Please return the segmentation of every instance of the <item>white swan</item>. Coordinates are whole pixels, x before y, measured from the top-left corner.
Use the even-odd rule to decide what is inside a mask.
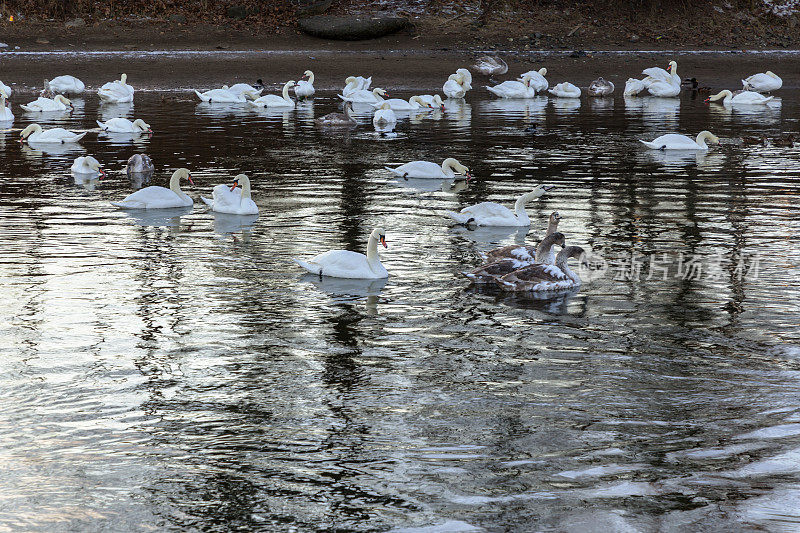
[[[651,67],[643,70],[642,73],[647,77],[643,80],[647,85],[651,82],[660,81],[671,83],[669,82],[680,84],[681,80],[677,72],[677,62],[673,61],[670,61],[666,70],[659,67]]]
[[[518,99],[531,98],[535,96],[535,91],[530,88],[530,76],[526,75],[522,81],[506,81],[494,86],[486,86],[486,89],[501,98]]]
[[[25,105],[20,105],[20,107],[29,112],[57,112],[64,111],[72,107],[71,101],[60,94],[58,94],[52,99],[40,97],[36,100]]]
[[[525,210],[525,206],[528,202],[539,198],[552,187],[539,185],[533,191],[521,195],[515,203],[514,211],[494,202],[485,202],[464,208],[459,213],[448,211],[447,214],[457,222],[461,224],[472,224],[480,226],[491,226],[514,227],[529,226],[531,222]]]
[[[368,90],[371,84],[372,78],[365,78],[361,76],[353,77],[355,76],[348,76],[345,81],[345,86],[342,91],[342,95],[346,97],[350,96],[355,92],[362,90]]]
[[[378,242],[387,248],[384,229],[376,228],[370,235],[368,242],[366,255],[346,250],[335,250],[322,253],[307,261],[293,259],[296,263],[309,272],[321,276],[354,279],[379,279],[388,277],[388,272],[380,261],[377,250]]]
[[[134,89],[132,86],[126,83],[127,75],[123,73],[120,79],[110,82],[105,83],[98,91],[99,96],[103,102],[116,103],[124,103],[133,101]]]
[[[300,81],[299,80],[294,88],[295,96],[300,99],[305,98],[309,98],[315,94],[315,89],[313,85],[315,79],[314,74],[311,70],[306,70]]]
[[[10,108],[6,104],[6,100],[8,97],[7,93],[0,87],[0,123],[9,123],[14,121],[14,116]]]
[[[564,290],[581,286],[581,278],[569,268],[567,261],[570,257],[585,261],[585,250],[578,246],[566,246],[556,256],[555,265],[549,265],[533,264],[511,272],[495,279],[496,283],[504,290],[517,292],[522,291],[533,291],[538,292]]]
[[[624,89],[623,96],[635,96],[643,92],[646,88],[646,83],[642,80],[637,79],[633,78],[629,78],[626,82],[625,88]]]
[[[507,73],[508,69],[508,66],[506,62],[497,56],[491,56],[485,55],[478,58],[473,66],[473,68],[481,74],[487,76],[501,75]]]
[[[451,74],[443,86],[443,92],[446,97],[457,99],[464,98],[468,90],[465,85],[465,80],[462,74]]]
[[[454,158],[446,158],[440,166],[434,162],[424,161],[414,161],[407,163],[395,168],[383,167],[401,178],[451,179],[458,175],[464,175],[467,179],[472,178],[469,169]]]
[[[62,75],[54,78],[47,83],[50,90],[55,93],[68,94],[80,94],[84,92],[85,86],[81,80],[71,75]]]
[[[547,69],[543,67],[538,70],[532,70],[522,74],[519,79],[524,79],[526,76],[530,78],[530,87],[537,93],[546,91],[549,87],[549,84],[545,77],[547,73]]]
[[[569,82],[563,82],[556,85],[551,89],[548,90],[549,93],[553,95],[558,97],[569,98],[578,98],[581,96],[581,92],[580,88]]]
[[[86,134],[86,132],[79,134],[72,132],[62,128],[55,128],[43,130],[41,126],[37,124],[31,124],[21,131],[20,135],[21,141],[26,140],[30,143],[56,143],[60,144],[71,143],[76,143],[82,139]]]
[[[373,118],[373,124],[376,129],[381,130],[389,130],[393,128],[397,121],[396,115],[388,102],[384,102],[375,112]]]
[[[771,96],[766,97],[759,93],[751,91],[747,91],[741,92],[735,95],[729,90],[723,90],[717,94],[709,97],[704,102],[711,102],[723,99],[722,103],[725,107],[733,104],[756,105],[764,105],[775,98]]]
[[[223,88],[237,95],[245,96],[247,98],[255,99],[259,97],[263,89],[257,89],[250,85],[245,83],[238,83],[226,88],[224,85]]]
[[[253,215],[258,214],[259,210],[251,196],[251,186],[249,178],[244,174],[240,174],[234,177],[233,186],[221,184],[214,187],[211,200],[201,196],[201,200],[215,212],[238,215]],[[241,188],[236,186],[241,184]]]
[[[387,92],[380,88],[375,88],[371,91],[364,89],[357,90],[353,92],[348,96],[342,95],[338,95],[342,100],[357,103],[365,103],[374,104],[383,102],[384,96],[388,96]]]
[[[105,177],[106,175],[105,171],[101,168],[100,163],[92,156],[82,156],[75,159],[70,169],[73,174],[99,174],[101,179]]]
[[[610,81],[606,80],[600,77],[592,81],[587,91],[589,96],[606,96],[610,95],[614,92],[615,88],[614,84]]]
[[[138,119],[131,121],[126,118],[113,118],[106,121],[107,122],[96,121],[98,125],[102,130],[114,133],[146,133],[153,134],[152,130],[149,124],[145,123],[142,119]]]
[[[673,80],[667,81],[658,80],[650,82],[647,86],[647,90],[652,96],[668,98],[678,96],[681,91],[680,81],[676,82]]]
[[[248,101],[244,93],[238,93],[234,92],[229,89],[221,88],[223,89],[213,89],[202,93],[194,89],[195,93],[201,101],[209,103],[244,103]]]
[[[692,140],[690,137],[679,134],[668,134],[660,136],[652,141],[647,141],[639,140],[650,149],[664,150],[708,150],[706,140],[713,144],[719,144],[718,137],[709,132],[704,130],[697,135],[696,140]]]
[[[764,73],[760,73],[752,75],[742,81],[744,90],[757,92],[761,93],[766,92],[771,92],[780,89],[782,86],[782,79],[771,71],[767,71]]]
[[[5,92],[6,96],[6,98],[10,98],[10,97],[12,93],[12,89],[7,85],[0,81],[0,91]]]
[[[118,202],[111,202],[112,205],[125,209],[157,209],[181,207],[185,207],[193,205],[193,200],[180,189],[180,179],[187,178],[190,183],[194,185],[193,181],[187,168],[180,168],[173,173],[169,183],[169,188],[157,186],[149,186],[132,193],[123,200]]]
[[[422,100],[427,104],[432,107],[437,107],[444,111],[445,107],[444,103],[441,97],[437,94],[431,95],[426,94],[422,95],[419,95]]]
[[[295,81],[290,80],[285,83],[282,92],[282,96],[268,94],[260,97],[253,101],[250,101],[249,104],[257,107],[268,108],[295,108],[295,103],[289,96],[289,88],[295,86]]]
[[[405,100],[396,98],[386,99],[379,103],[373,104],[373,108],[377,108],[381,107],[385,104],[388,104],[393,111],[405,111],[421,109],[423,108],[428,109],[433,107],[425,101],[421,96],[412,96],[409,100]]]

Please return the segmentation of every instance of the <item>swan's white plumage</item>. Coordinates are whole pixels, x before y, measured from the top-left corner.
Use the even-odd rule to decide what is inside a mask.
[[[180,189],[180,179],[185,176],[191,181],[191,177],[187,169],[177,169],[170,179],[170,188],[155,186],[146,187],[131,194],[121,201],[115,202],[111,202],[114,206],[126,209],[161,209],[181,207],[185,207],[193,205],[193,200]]]
[[[21,131],[21,138],[26,140],[30,143],[52,143],[57,144],[76,143],[82,139],[86,134],[85,132],[80,134],[75,133],[62,128],[55,128],[44,130],[37,124],[31,124]]]
[[[707,140],[718,145],[719,139],[708,131],[704,131],[699,133],[696,139],[692,139],[687,136],[679,134],[666,134],[658,137],[652,141],[639,141],[649,148],[661,150],[709,150],[705,140]]]
[[[780,89],[782,86],[782,79],[771,71],[752,75],[742,81],[744,89],[747,91],[752,91],[761,93],[765,92],[769,92]]]
[[[581,92],[580,88],[569,82],[563,82],[556,85],[551,89],[548,90],[549,93],[555,96],[565,98],[578,98],[581,96]]]
[[[105,122],[96,121],[98,125],[102,130],[114,133],[146,133],[151,132],[150,126],[140,119],[136,119],[135,121],[130,121],[128,118],[111,118]]]
[[[251,195],[249,178],[245,174],[240,174],[234,178],[234,185],[242,185],[234,188],[225,184],[220,184],[214,187],[212,194],[212,199],[201,197],[201,200],[215,212],[238,215],[254,215],[259,213],[258,207],[252,199]]]
[[[385,234],[382,229],[375,229],[371,234],[368,242],[366,255],[348,250],[334,250],[322,253],[307,261],[293,259],[296,263],[309,272],[317,275],[353,279],[379,279],[388,277],[388,272],[380,261],[377,251],[378,241],[386,247]]]
[[[43,97],[40,97],[36,100],[24,105],[20,105],[20,107],[29,112],[60,112],[68,110],[71,106],[71,102],[61,95],[56,95],[56,97],[52,99]]]
[[[68,94],[82,94],[85,90],[85,84],[79,79],[70,75],[62,75],[54,78],[48,82],[49,89],[55,93]]]

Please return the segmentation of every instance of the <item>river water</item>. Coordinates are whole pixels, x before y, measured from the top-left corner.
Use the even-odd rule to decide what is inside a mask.
[[[797,131],[800,93],[786,88],[774,109],[727,109],[684,94],[680,100],[599,99],[498,102],[480,89],[442,111],[400,120],[396,136],[379,137],[365,114],[352,133],[319,131],[312,119],[338,109],[336,93],[325,90],[293,112],[272,112],[200,104],[187,92],[137,92],[135,107],[99,108],[94,94],[77,99],[74,114],[35,121],[91,130],[96,118],[144,118],[156,134],[141,139],[90,132],[78,148],[19,145],[17,131],[0,133],[0,309],[0,366],[0,530],[49,531],[251,530],[286,531],[797,531],[800,527],[800,309],[797,207],[800,203],[800,148],[740,146],[739,136]],[[472,290],[458,273],[479,263],[479,252],[525,239],[525,232],[454,229],[443,212],[490,199],[507,205],[540,182],[557,186],[527,209],[533,221],[528,239],[541,235],[551,211],[559,211],[567,242],[589,248],[606,264],[578,291],[549,300]],[[135,189],[123,171],[127,158],[146,151],[157,165],[152,184],[164,185],[174,168],[189,167],[197,186],[184,188],[197,202],[193,209],[142,214],[117,210],[109,205]],[[384,282],[346,282],[305,276],[290,259],[341,247],[361,251],[373,227],[384,226],[389,246],[380,255],[391,276]],[[257,220],[215,215],[199,205],[199,197],[242,171],[250,176],[261,213]],[[417,159],[439,161],[455,156],[477,176],[467,189],[438,182],[394,179],[382,167]],[[707,156],[674,156],[646,151],[637,141],[672,131],[694,134],[707,128],[723,139]],[[104,181],[75,182],[68,169],[73,158],[89,153],[110,173]],[[15,106],[17,130],[34,119]]]

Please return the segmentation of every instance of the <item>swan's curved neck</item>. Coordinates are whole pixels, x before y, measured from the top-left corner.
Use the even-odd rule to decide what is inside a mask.
[[[346,104],[345,109],[345,114],[348,119],[353,122],[357,121],[353,114],[352,115],[352,110],[350,106]]]
[[[366,256],[369,262],[374,262],[379,260],[377,248],[378,238],[371,234],[368,241]]]
[[[572,280],[577,284],[581,284],[581,280],[579,276],[569,268],[567,256],[559,253],[556,259],[556,265],[566,276]]]
[[[455,175],[455,169],[452,160],[446,160],[441,164],[442,171],[445,176],[452,177]]]
[[[289,96],[289,83],[286,83],[282,91],[282,98],[288,102],[292,102]]]
[[[529,200],[529,194],[524,194],[519,197],[515,203],[515,213],[520,222],[527,223],[531,222],[525,209],[525,205]]]
[[[536,249],[536,253],[535,260],[540,263],[544,261],[545,257],[550,253],[554,244],[555,238],[548,235],[540,242]]]
[[[710,97],[709,98],[710,101],[717,101],[721,99],[723,99],[723,104],[727,102],[732,98],[732,92],[726,89],[717,94]]]
[[[379,93],[380,89],[379,88],[375,88],[372,92],[378,102],[383,102],[384,100],[383,96]]]
[[[171,177],[169,186],[170,190],[179,195],[182,195],[183,193],[180,187],[180,174],[176,173]]]
[[[552,217],[551,217],[549,221],[548,226],[546,233],[546,235],[550,235],[556,232],[558,227],[559,219]]]
[[[312,71],[309,75],[308,79],[308,83],[312,85],[314,84],[315,77],[313,72]]]
[[[240,180],[242,181],[242,192],[241,197],[242,201],[251,199],[251,185],[249,179]]]

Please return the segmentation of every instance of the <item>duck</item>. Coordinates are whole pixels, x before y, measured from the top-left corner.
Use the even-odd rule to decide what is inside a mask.
[[[495,283],[503,290],[515,292],[537,292],[554,291],[574,288],[580,286],[582,282],[579,276],[568,267],[568,259],[573,258],[585,261],[585,251],[581,246],[566,246],[557,254],[555,265],[532,264],[494,279]]]
[[[696,92],[700,94],[709,94],[712,92],[712,88],[705,86],[701,86],[696,78],[692,77],[693,78],[687,78],[683,80],[682,85],[686,86],[690,90]]]
[[[789,135],[779,137],[775,137],[771,140],[773,145],[779,147],[793,147],[795,140],[795,135],[790,133]]]
[[[345,102],[344,107],[344,113],[330,113],[316,119],[315,123],[320,126],[331,127],[355,127],[359,124],[353,114],[353,106],[351,102]]]
[[[472,68],[482,75],[491,77],[497,75],[501,75],[507,73],[508,69],[507,63],[502,59],[496,56],[483,55],[478,58]]]
[[[629,78],[626,82],[626,84],[624,89],[623,96],[635,96],[641,93],[646,90],[646,86],[645,81],[633,78]]]
[[[419,96],[423,101],[431,107],[437,107],[444,112],[445,108],[444,102],[438,94],[431,95],[427,94],[419,95]]]
[[[530,78],[529,86],[537,93],[543,92],[548,90],[549,84],[545,77],[547,73],[547,69],[543,67],[538,70],[532,70],[522,74],[520,80],[524,79],[526,76]]]
[[[521,195],[515,203],[514,212],[500,204],[492,202],[484,202],[462,209],[459,213],[448,211],[447,215],[460,224],[468,225],[472,224],[480,226],[522,227],[530,225],[530,220],[525,210],[525,206],[528,202],[540,197],[553,187],[540,185],[532,191]]]
[[[140,175],[145,174],[152,174],[154,171],[154,165],[150,157],[143,153],[141,154],[135,154],[128,159],[126,167],[126,174],[130,179],[132,174],[136,174]]]
[[[533,264],[547,265],[551,265],[555,263],[555,257],[552,251],[554,245],[564,246],[565,242],[565,238],[563,234],[559,232],[555,232],[546,236],[536,248],[536,258],[530,257],[526,258],[506,257],[495,260],[481,266],[469,272],[462,272],[462,274],[476,284],[486,284],[494,282],[496,278]],[[539,260],[539,258],[546,258],[547,262]]]
[[[125,103],[133,101],[134,92],[134,88],[130,85],[126,83],[127,79],[127,75],[123,73],[119,80],[105,83],[98,91],[98,94],[102,102],[113,103]]]
[[[544,264],[554,264],[555,260],[555,256],[552,250],[546,251],[539,253],[538,246],[515,245],[515,244],[496,248],[488,252],[484,258],[486,262],[493,262],[505,259],[514,259],[522,261],[543,263]],[[558,231],[558,225],[561,218],[559,213],[555,211],[548,217],[548,227],[544,237],[554,234]]]
[[[102,169],[98,160],[92,156],[82,156],[75,159],[70,169],[73,174],[99,174],[101,181],[106,175],[105,171]]]
[[[20,105],[20,107],[29,112],[57,112],[64,111],[72,107],[71,101],[59,93],[52,99],[40,97],[36,100],[25,105]]]
[[[494,86],[486,86],[486,89],[500,98],[515,99],[520,99],[531,98],[535,96],[535,90],[531,89],[530,84],[531,78],[527,75],[520,81],[514,81],[512,80],[506,81]]]
[[[363,103],[374,104],[383,102],[385,96],[389,94],[384,90],[380,88],[375,88],[371,91],[364,89],[362,89],[355,91],[348,96],[342,95],[338,95],[342,100],[357,103]]]
[[[180,189],[180,180],[186,178],[190,184],[194,185],[191,175],[188,169],[184,168],[180,168],[173,173],[169,182],[169,188],[165,188],[160,186],[150,186],[139,190],[129,195],[121,201],[115,202],[111,202],[112,205],[124,209],[160,209],[193,206],[193,200]]]
[[[387,103],[393,111],[404,111],[424,109],[431,109],[432,105],[428,104],[421,96],[412,96],[409,100],[405,100],[396,98],[386,99],[379,103],[373,104],[373,108],[377,108],[382,106]]]
[[[259,97],[263,89],[263,85],[261,88],[256,88],[248,84],[244,83],[237,83],[229,87],[223,85],[223,88],[235,94],[240,95],[253,100]]]
[[[314,81],[314,73],[310,70],[306,70],[300,81],[299,80],[294,88],[295,95],[299,99],[309,98],[315,94],[315,89],[313,85]]]
[[[348,76],[345,81],[345,86],[342,92],[342,96],[349,97],[354,93],[361,90],[368,90],[371,84],[372,78],[365,78],[361,76]]]
[[[708,131],[704,130],[698,134],[695,140],[687,136],[679,134],[668,134],[660,136],[652,141],[646,141],[640,140],[640,142],[649,148],[659,150],[708,150],[709,148],[706,143],[706,140],[713,144],[719,144],[719,138]]]
[[[253,101],[249,101],[249,104],[253,106],[265,108],[294,108],[296,104],[289,96],[289,89],[295,86],[295,81],[291,80],[285,83],[282,92],[282,96],[268,94],[260,97]]]
[[[385,232],[382,228],[376,228],[371,233],[368,241],[366,255],[346,250],[334,250],[322,253],[307,261],[293,259],[297,264],[309,272],[316,275],[352,279],[380,279],[388,277],[388,272],[381,262],[377,250],[378,242],[387,248]]]
[[[153,132],[149,124],[145,123],[142,119],[138,119],[131,121],[126,118],[112,118],[105,122],[97,121],[96,122],[103,131],[114,133],[145,133],[152,134]]]
[[[446,158],[441,165],[427,161],[413,161],[394,168],[386,166],[385,169],[402,178],[443,179],[453,179],[458,175],[462,175],[471,180],[471,175],[469,169],[454,158]]]
[[[213,89],[202,93],[197,90],[194,90],[195,93],[202,102],[211,103],[244,103],[248,101],[246,95],[243,93],[238,93],[234,92],[229,89],[222,88],[220,89]]]
[[[752,91],[744,91],[734,95],[731,91],[726,89],[714,95],[707,97],[705,103],[717,101],[723,98],[722,105],[727,106],[735,104],[748,105],[765,105],[774,98],[773,96],[766,97],[759,93]]]
[[[376,129],[381,130],[389,130],[393,128],[397,121],[396,115],[388,102],[384,102],[377,110],[376,108],[373,118],[373,124]]]
[[[240,174],[234,177],[232,186],[221,184],[214,187],[211,200],[201,196],[201,200],[215,212],[236,215],[256,215],[259,211],[258,207],[252,199],[251,194],[251,184],[247,174]]]
[[[14,115],[9,107],[7,107],[6,101],[9,95],[2,89],[0,89],[0,123],[13,123],[14,119]]]
[[[85,90],[85,86],[83,82],[74,76],[68,75],[60,75],[47,82],[48,87],[53,93],[68,94],[82,94]]]
[[[571,98],[579,98],[581,95],[581,89],[569,82],[563,82],[556,85],[551,89],[548,90],[549,93],[553,95],[558,97]]]
[[[592,81],[587,91],[589,96],[607,96],[613,93],[615,88],[614,84],[610,81],[608,81],[601,77],[600,77],[593,81]]]
[[[456,73],[450,75],[442,88],[443,92],[447,98],[459,99],[464,98],[468,90],[466,80],[462,73]]]
[[[35,123],[29,125],[20,132],[20,141],[26,140],[30,143],[55,143],[62,144],[79,142],[86,134],[86,132],[79,134],[67,130],[62,128],[52,128],[44,131],[40,125]]]
[[[782,79],[771,71],[767,71],[764,73],[760,73],[752,75],[742,81],[744,90],[758,92],[758,93],[769,92],[780,89],[782,86]]]
[[[746,135],[741,138],[743,145],[766,145],[767,136],[762,135],[761,137],[747,136]]]
[[[5,84],[1,81],[0,82],[0,91],[4,92],[6,94],[6,98],[10,98],[12,91],[11,87]]]

